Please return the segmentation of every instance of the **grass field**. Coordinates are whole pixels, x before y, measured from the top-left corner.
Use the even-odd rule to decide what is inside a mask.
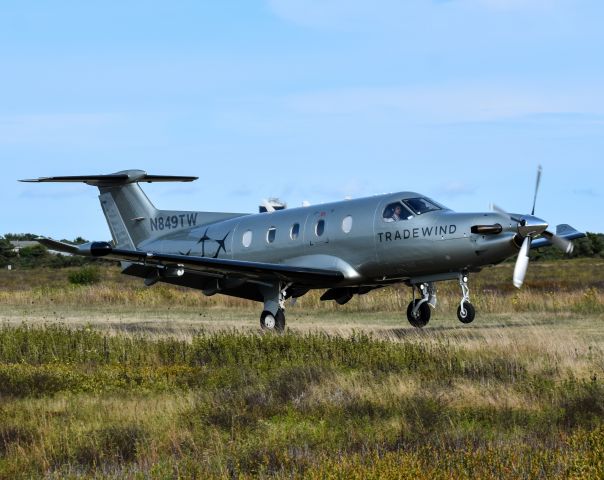
[[[454,318],[459,289],[454,282],[439,288],[439,304],[428,327],[418,331],[408,325],[404,312],[410,293],[408,288],[383,289],[355,299],[343,308],[318,301],[318,294],[309,295],[288,309],[288,334],[280,335],[258,333],[258,304],[162,286],[145,289],[140,282],[120,276],[114,269],[103,270],[101,284],[79,287],[69,285],[66,271],[17,271],[0,273],[0,478],[433,478],[604,478],[604,263],[580,260],[530,265],[526,289],[519,293],[509,286],[513,265],[502,265],[471,278],[472,300],[479,310],[475,323],[463,326]]]

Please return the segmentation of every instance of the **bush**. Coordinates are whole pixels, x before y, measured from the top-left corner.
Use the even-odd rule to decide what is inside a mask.
[[[69,274],[68,279],[71,284],[78,285],[89,285],[97,283],[101,280],[100,270],[96,267],[90,266],[85,266]]]
[[[124,425],[110,425],[102,427],[89,433],[82,445],[79,445],[75,453],[76,460],[81,464],[85,466],[100,465],[103,461],[124,462],[129,462],[135,460],[139,443],[143,442],[146,437],[146,432],[139,425],[130,424]]]

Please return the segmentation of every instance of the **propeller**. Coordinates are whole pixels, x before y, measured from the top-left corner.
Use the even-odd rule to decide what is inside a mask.
[[[543,166],[539,165],[537,170],[537,174],[535,190],[533,204],[531,212],[531,215],[534,215],[536,202],[538,191],[540,185],[540,181],[542,173],[542,167]]]
[[[513,283],[515,287],[520,288],[523,284],[527,269],[528,269],[529,257],[529,253],[531,241],[531,237],[527,236],[524,240],[517,258],[513,274]]]
[[[522,219],[515,217],[500,207],[495,204],[492,204],[492,209],[497,212],[503,214],[507,216],[518,223],[522,223]]]
[[[536,202],[542,174],[542,168],[539,164],[537,175],[531,215],[524,215],[519,218],[512,215],[496,205],[492,205],[493,210],[498,212],[507,216],[518,224],[518,235],[524,239],[515,264],[513,276],[513,283],[515,287],[520,288],[524,281],[528,267],[529,259],[529,255],[532,239],[538,235],[542,235],[548,239],[552,244],[567,254],[572,253],[573,249],[572,242],[547,230],[548,224],[544,221],[534,216]]]
[[[554,234],[546,230],[543,234],[548,240],[552,242],[552,244],[567,254],[571,254],[574,250],[574,246],[572,242],[564,238]]]

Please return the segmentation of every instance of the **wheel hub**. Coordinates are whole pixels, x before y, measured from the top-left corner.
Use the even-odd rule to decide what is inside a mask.
[[[274,329],[276,323],[275,318],[271,313],[264,318],[265,327],[269,329]]]

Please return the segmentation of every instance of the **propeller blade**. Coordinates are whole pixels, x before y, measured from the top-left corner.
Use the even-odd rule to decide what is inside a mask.
[[[505,215],[517,222],[520,223],[522,220],[513,216],[505,210],[495,204],[492,204],[492,210]]]
[[[522,286],[527,271],[529,260],[528,253],[530,249],[531,238],[527,236],[524,240],[517,258],[513,274],[513,283],[516,288],[520,288]]]
[[[500,207],[493,203],[491,206],[492,210],[493,210],[499,213],[509,216],[509,213]]]
[[[546,230],[541,234],[544,236],[555,246],[567,254],[571,254],[574,250],[574,246],[572,242],[562,237],[556,235]]]
[[[534,215],[536,202],[538,191],[540,185],[540,181],[542,173],[542,166],[540,165],[539,164],[537,172],[537,176],[535,190],[533,204],[531,215]]]

